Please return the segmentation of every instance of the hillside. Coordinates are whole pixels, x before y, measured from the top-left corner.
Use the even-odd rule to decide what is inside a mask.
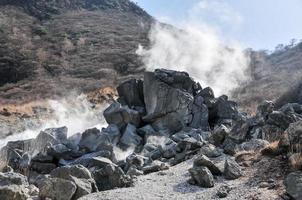
[[[293,47],[285,49],[279,52],[275,52],[271,54],[259,51],[251,51],[250,54],[251,59],[250,70],[252,80],[247,83],[234,91],[233,97],[238,100],[241,106],[249,110],[254,111],[257,106],[260,103],[265,100],[273,100],[275,101],[286,93],[287,99],[294,94],[288,96],[288,92],[298,91],[300,87],[298,86],[301,81],[302,73],[302,42]],[[282,106],[281,101],[287,102],[298,102],[296,98],[291,101],[288,99],[278,101],[279,107]]]
[[[139,44],[148,45],[148,32],[153,19],[146,12],[130,1],[126,0],[36,0],[23,1],[19,0],[0,0],[0,99],[1,103],[11,103],[28,101],[50,97],[60,96],[70,90],[91,91],[106,86],[115,85],[126,79],[129,75],[135,77],[143,71],[142,65],[135,52]]]

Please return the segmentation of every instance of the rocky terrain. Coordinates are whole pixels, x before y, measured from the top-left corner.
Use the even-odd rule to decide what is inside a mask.
[[[144,79],[131,79],[117,86],[119,98],[110,105],[103,113],[108,125],[101,130],[95,128],[67,137],[67,127],[52,128],[41,131],[36,138],[20,141],[9,142],[1,151],[0,195],[1,199],[67,199],[172,199],[216,199],[220,198],[233,199],[301,199],[302,167],[301,151],[302,105],[298,103],[289,103],[277,109],[273,102],[266,101],[259,105],[255,116],[250,116],[238,110],[236,102],[228,100],[226,94],[216,98],[211,88],[203,88],[186,73],[162,69],[158,69],[153,72],[144,72]]]
[[[58,96],[63,96],[73,90],[80,92],[89,92],[109,86],[114,86],[128,78],[141,76],[144,69],[135,52],[139,44],[148,46],[148,34],[153,18],[134,3],[128,0],[55,0],[51,1],[47,0],[28,1],[18,0],[0,0],[0,103],[21,103],[50,98]]]

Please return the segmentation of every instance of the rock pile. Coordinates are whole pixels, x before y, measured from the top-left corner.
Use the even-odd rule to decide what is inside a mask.
[[[287,143],[292,145],[299,140],[299,124],[290,124],[301,119],[302,106],[294,104],[288,104],[277,111],[273,111],[273,102],[266,102],[258,107],[258,114],[254,117],[249,117],[237,109],[237,104],[224,95],[216,98],[211,88],[203,88],[186,73],[161,69],[157,69],[153,72],[145,72],[144,81],[132,79],[120,85],[117,90],[120,97],[103,112],[108,125],[105,129],[99,130],[95,128],[89,129],[82,133],[67,137],[67,127],[45,129],[34,139],[22,141],[10,142],[1,151],[2,167],[0,194],[1,199],[10,199],[11,195],[18,195],[18,199],[36,196],[43,198],[59,199],[66,200],[75,199],[97,191],[109,190],[118,187],[129,187],[133,185],[136,176],[163,170],[195,156],[193,167],[189,171],[191,178],[188,182],[204,187],[213,187],[215,183],[215,176],[222,176],[226,179],[236,179],[242,176],[241,166],[235,161],[233,155],[240,151],[259,151],[270,143],[264,139],[271,140],[278,138],[288,138]],[[222,188],[219,196],[225,196],[230,192],[230,188]],[[14,183],[5,180],[15,180],[15,176],[22,177],[22,182]],[[132,152],[121,158],[120,151]],[[11,167],[15,172],[3,172]],[[288,137],[281,133],[287,128]],[[10,189],[14,187],[19,189]]]

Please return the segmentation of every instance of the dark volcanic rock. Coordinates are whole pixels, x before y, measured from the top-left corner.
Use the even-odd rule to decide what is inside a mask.
[[[285,180],[286,192],[293,198],[297,200],[301,199],[302,195],[302,172],[300,171],[296,171],[298,172],[293,172],[288,175],[287,176]]]
[[[214,178],[210,171],[207,167],[194,167],[190,169],[189,168],[190,175],[191,173],[192,179],[196,182],[194,183],[202,187],[209,188],[214,187]]]

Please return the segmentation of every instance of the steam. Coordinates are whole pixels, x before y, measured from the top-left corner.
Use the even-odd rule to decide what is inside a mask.
[[[53,112],[51,118],[44,121],[41,126],[35,127],[28,126],[28,127],[24,132],[6,137],[5,139],[0,140],[0,148],[6,145],[8,141],[13,141],[30,139],[34,138],[43,130],[50,128],[66,126],[68,129],[68,136],[71,136],[77,133],[81,133],[90,128],[95,127],[100,129],[106,125],[106,123],[102,115],[104,109],[107,106],[105,105],[95,110],[87,99],[85,95],[80,95],[76,97],[73,95],[69,96],[60,100],[49,100],[48,104],[50,108]]]
[[[185,23],[180,23],[181,30],[170,26],[158,23],[153,25],[150,32],[149,37],[151,45],[148,49],[140,45],[137,50],[137,54],[140,55],[147,69],[151,71],[157,68],[166,68],[174,70],[187,71],[193,77],[200,82],[203,87],[208,86],[212,87],[217,95],[229,93],[233,89],[237,87],[249,78],[246,73],[249,63],[249,59],[237,41],[230,40],[227,45],[222,42],[224,39],[220,38],[216,27],[211,27],[203,20],[198,11],[205,10],[209,11],[214,6],[219,7],[223,14],[219,20],[225,24],[235,18],[236,26],[239,25],[242,20],[238,14],[234,14],[227,5],[222,5],[217,1],[215,5],[209,1],[200,1],[194,9],[190,10],[190,14]]]

